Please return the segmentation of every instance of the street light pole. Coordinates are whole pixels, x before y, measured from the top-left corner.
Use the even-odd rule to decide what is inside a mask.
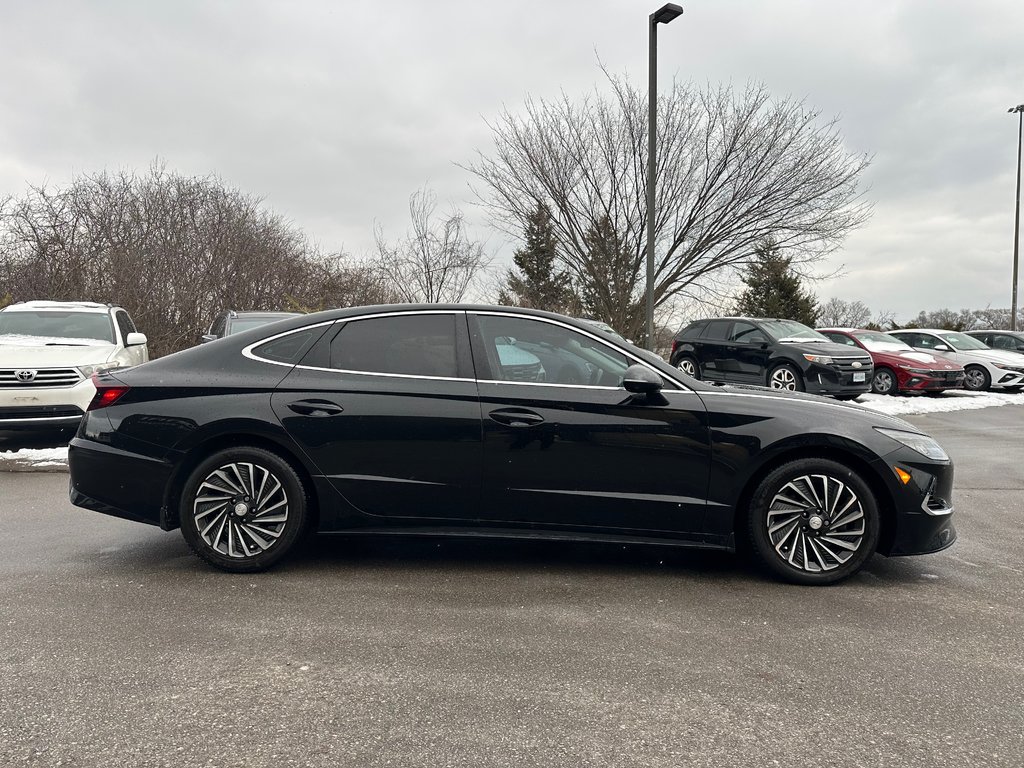
[[[1018,268],[1020,221],[1021,160],[1022,132],[1024,132],[1024,103],[1008,109],[1008,113],[1018,113],[1019,117],[1016,188],[1016,196],[1014,226],[1013,264],[1012,277],[1012,301],[1010,330],[1017,331],[1018,285]]]
[[[648,91],[649,113],[647,187],[647,233],[646,268],[646,348],[653,351],[654,345],[654,252],[656,203],[655,194],[656,148],[657,69],[657,24],[662,23],[666,24],[683,14],[683,9],[674,3],[667,3],[649,16],[649,86]]]

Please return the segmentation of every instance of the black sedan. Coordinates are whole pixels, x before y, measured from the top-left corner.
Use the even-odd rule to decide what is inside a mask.
[[[190,349],[122,372],[96,375],[97,394],[70,448],[71,500],[81,507],[170,529],[179,527],[193,551],[212,565],[230,571],[260,571],[281,559],[306,533],[468,535],[670,544],[727,550],[748,549],[775,575],[802,584],[827,584],[854,574],[874,552],[895,555],[934,552],[953,543],[952,464],[937,442],[901,421],[810,395],[701,383],[630,345],[572,319],[537,311],[481,306],[402,305],[338,310],[308,315]],[[544,365],[520,366],[509,346],[542,347],[586,363],[588,381],[570,384],[547,381]]]
[[[717,382],[754,384],[793,391],[805,391],[850,401],[869,391],[873,373],[872,359],[867,352],[835,343],[816,331],[798,322],[782,319],[738,318],[716,318],[696,321],[682,328],[674,337],[670,361],[678,368],[691,376]]]

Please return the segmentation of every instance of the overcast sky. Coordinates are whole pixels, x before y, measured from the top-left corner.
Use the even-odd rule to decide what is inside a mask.
[[[301,226],[325,249],[367,254],[376,221],[394,238],[407,228],[409,194],[425,184],[467,212],[475,235],[505,259],[514,247],[471,207],[470,174],[458,167],[491,145],[486,120],[533,97],[585,94],[601,81],[597,60],[643,84],[646,78],[647,15],[662,3],[619,0],[457,1],[187,2],[65,2],[0,0],[0,195],[22,195],[29,184],[63,185],[77,173],[124,168],[143,170],[159,155],[170,169],[187,174],[215,173]],[[1024,101],[1024,4],[1018,0],[826,2],[819,0],[706,0],[682,3],[686,15],[659,30],[659,77],[714,82],[760,80],[777,96],[794,96],[836,117],[851,152],[874,155],[865,180],[875,211],[872,220],[848,239],[829,266],[845,265],[845,276],[815,285],[819,296],[858,300],[907,320],[920,309],[1006,307],[1010,304],[1017,118],[1006,110]]]

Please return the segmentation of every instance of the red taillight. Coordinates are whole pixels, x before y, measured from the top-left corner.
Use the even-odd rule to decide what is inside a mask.
[[[673,339],[672,343],[671,352],[673,354],[675,353],[680,343],[678,340]]]
[[[118,383],[114,384],[103,383],[98,380],[97,374],[93,374],[91,378],[93,383],[96,388],[96,393],[87,408],[90,411],[106,407],[111,405],[124,395],[130,389],[126,385]]]

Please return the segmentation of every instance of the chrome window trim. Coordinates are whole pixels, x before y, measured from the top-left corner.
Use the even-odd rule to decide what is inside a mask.
[[[473,314],[541,321],[579,333],[621,354],[635,363],[642,365],[663,378],[677,385],[680,389],[667,391],[690,393],[696,392],[679,380],[655,368],[646,361],[629,352],[608,344],[601,336],[554,319],[512,312],[502,312],[482,310],[450,309],[398,311],[378,312],[335,319],[279,333],[248,345],[242,351],[243,356],[255,361],[284,367],[329,373],[423,380],[466,382],[475,382],[481,384],[503,384],[617,391],[624,388],[592,385],[578,385],[541,382],[516,382],[499,380],[456,377],[446,377],[378,372],[358,371],[285,363],[260,357],[253,353],[254,348],[292,334],[323,326],[383,317],[437,314],[462,315]]]
[[[468,378],[405,374],[381,372],[360,371],[285,363],[260,357],[253,353],[254,348],[282,337],[322,326],[383,317],[427,315],[466,315],[465,310],[418,310],[414,311],[398,311],[380,312],[335,319],[295,329],[277,334],[249,345],[241,351],[244,356],[255,361],[297,369],[333,373],[407,379],[443,381],[473,382],[477,379]]]

